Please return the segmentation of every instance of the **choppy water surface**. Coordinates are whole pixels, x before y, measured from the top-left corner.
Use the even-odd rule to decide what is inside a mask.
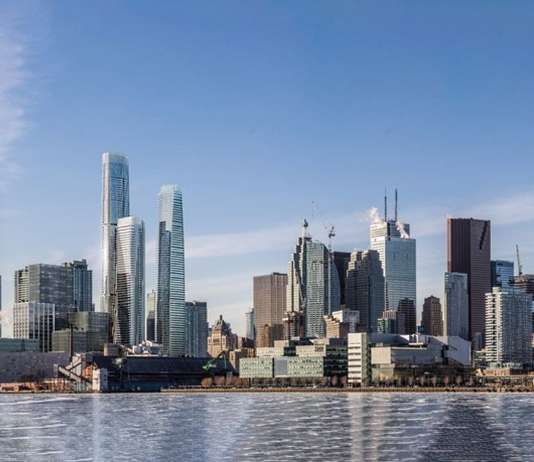
[[[225,461],[306,461],[317,460],[326,461],[373,460],[386,461],[515,461],[534,460],[534,395],[522,394],[495,395],[481,394],[335,394],[326,393],[253,394],[222,393],[189,395],[134,394],[96,395],[0,395],[0,461]]]

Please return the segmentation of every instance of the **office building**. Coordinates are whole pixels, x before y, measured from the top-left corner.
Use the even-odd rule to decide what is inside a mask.
[[[156,306],[157,300],[156,296],[156,292],[153,288],[146,296],[145,315],[145,336],[147,341],[154,342],[156,339]]]
[[[268,275],[256,276],[253,279],[253,291],[254,321],[255,331],[259,332],[260,329],[268,325],[271,329],[272,340],[279,340],[284,338],[283,320],[286,312],[286,295],[288,279],[287,274],[279,273],[276,272]]]
[[[324,337],[325,332],[323,317],[340,309],[340,285],[337,271],[334,267],[329,251],[325,245],[312,239],[307,230],[309,224],[305,221],[295,250],[289,263],[287,292],[286,337],[304,335],[308,337]]]
[[[398,310],[400,301],[404,299],[409,299],[416,303],[416,240],[410,237],[410,225],[402,223],[398,220],[397,211],[397,204],[395,204],[395,214],[394,219],[388,219],[387,212],[387,198],[385,198],[385,216],[384,220],[377,217],[370,227],[370,235],[371,249],[378,252],[384,276],[384,288],[385,296],[384,305],[387,310]]]
[[[177,185],[165,185],[160,188],[159,197],[158,259],[158,278],[156,320],[156,341],[162,345],[163,355],[176,356],[186,355],[187,350],[187,313],[185,305],[185,277],[184,254],[184,234],[182,194]]]
[[[398,334],[403,335],[409,335],[417,333],[416,307],[415,303],[412,299],[406,298],[400,300],[398,306],[398,313],[397,322]]]
[[[520,289],[512,288],[505,289],[500,287],[494,287],[490,293],[486,294],[486,313],[485,318],[486,326],[485,347],[487,363],[492,367],[517,367],[530,366],[532,359],[532,303],[531,296]]]
[[[65,263],[64,266],[71,269],[73,284],[72,282],[73,298],[73,302],[75,311],[94,311],[94,306],[92,298],[92,270],[89,270],[86,260],[76,260],[71,263]]]
[[[186,355],[193,357],[207,357],[208,332],[207,309],[207,303],[198,301],[186,302],[187,320],[187,350]]]
[[[445,294],[443,322],[444,336],[458,336],[469,341],[469,307],[468,284],[468,278],[467,274],[461,273],[451,273],[447,272],[445,275]]]
[[[223,320],[222,314],[220,317],[212,328],[210,336],[208,338],[208,352],[209,356],[216,358],[223,352],[227,353],[232,350],[236,349],[237,345],[237,335],[233,333],[229,324]]]
[[[349,333],[357,332],[357,330],[360,324],[360,319],[359,312],[346,309],[336,311],[331,314],[324,317],[325,327],[326,332],[325,333],[326,338],[347,338]]]
[[[116,228],[119,219],[130,215],[129,208],[129,167],[127,157],[118,154],[104,153],[102,157],[102,239],[101,246],[102,278],[100,311],[106,312],[110,314],[115,310],[116,298]]]
[[[422,326],[424,334],[434,336],[443,336],[443,314],[440,299],[434,296],[426,297],[423,305],[422,318]]]
[[[371,350],[369,340],[369,334],[364,332],[365,333],[351,333],[348,337],[348,383],[354,386],[366,386],[370,384],[371,380]]]
[[[470,218],[448,218],[448,272],[465,273],[468,277],[469,325],[469,334],[475,350],[481,349],[484,342],[485,320],[485,294],[491,292],[491,267],[490,263],[491,247],[491,230],[490,221]]]
[[[398,323],[399,314],[397,310],[384,310],[381,317],[378,319],[377,326],[377,332],[387,334],[397,334],[399,330]]]
[[[55,329],[55,305],[52,303],[26,302],[15,303],[13,307],[13,338],[20,339],[34,339],[39,341],[39,351],[44,352],[52,351],[52,334]]]
[[[351,252],[334,251],[332,252],[334,265],[337,271],[340,287],[340,305],[342,309],[346,303],[345,298],[346,287],[345,289],[347,273],[349,262],[351,258]]]
[[[246,337],[250,339],[255,340],[256,336],[255,321],[255,311],[252,307],[249,311],[245,313],[246,333]]]
[[[116,231],[116,274],[117,278],[116,285],[116,310],[112,309],[112,318],[113,338],[115,343],[127,345],[137,345],[145,339],[145,231],[144,222],[136,217],[126,217],[118,219]]]
[[[90,312],[84,311],[82,312],[73,312],[68,314],[69,325],[75,331],[85,333],[87,338],[87,351],[103,351],[104,347],[104,344],[108,343],[110,336],[111,319],[109,313],[99,312]]]
[[[378,252],[374,250],[367,251],[356,251],[351,254],[351,258],[348,265],[346,281],[346,309],[359,312],[360,323],[359,330],[366,332],[377,332],[377,321],[381,316],[384,310],[385,302],[384,296],[385,292],[384,283],[384,276],[380,260],[380,256]]]
[[[498,260],[492,260],[490,264],[491,266],[491,287],[500,287],[506,289],[510,287],[514,276],[514,264],[512,261]]]
[[[534,274],[520,274],[513,277],[512,280],[512,284],[511,284],[514,288],[521,289],[532,296],[534,299]]]

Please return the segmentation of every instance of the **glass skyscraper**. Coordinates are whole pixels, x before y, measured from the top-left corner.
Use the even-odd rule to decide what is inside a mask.
[[[183,222],[182,193],[176,185],[165,185],[160,188],[159,199],[158,256],[158,279],[156,319],[156,341],[162,345],[162,353],[171,356],[178,356],[187,354],[187,313],[185,303],[184,233]]]
[[[504,289],[510,288],[512,284],[511,283],[514,276],[514,261],[496,260],[491,260],[491,287],[500,287]]]
[[[117,304],[116,309],[112,310],[113,315],[112,319],[113,337],[115,343],[130,345],[137,345],[145,339],[145,229],[143,221],[136,217],[125,217],[119,219],[117,224],[116,237],[117,256],[116,261],[116,282]]]
[[[102,238],[101,247],[102,269],[102,278],[100,311],[112,313],[116,302],[116,229],[118,220],[129,215],[129,168],[127,158],[123,155],[104,153],[102,157],[103,178],[102,183]]]

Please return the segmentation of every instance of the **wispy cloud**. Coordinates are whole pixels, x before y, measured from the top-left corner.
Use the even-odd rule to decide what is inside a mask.
[[[29,72],[27,64],[27,49],[23,35],[13,28],[10,14],[0,19],[0,188],[4,187],[20,174],[20,167],[13,153],[13,146],[23,135],[28,125],[25,110],[25,104],[22,93],[29,78]]]

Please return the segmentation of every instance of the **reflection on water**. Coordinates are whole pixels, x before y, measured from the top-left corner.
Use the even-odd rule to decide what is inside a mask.
[[[314,460],[343,461],[518,461],[534,459],[534,396],[526,394],[493,395],[485,394],[374,394],[340,393],[240,394],[215,394],[178,395],[146,394],[31,396],[0,395],[0,461],[205,461],[310,461]]]

